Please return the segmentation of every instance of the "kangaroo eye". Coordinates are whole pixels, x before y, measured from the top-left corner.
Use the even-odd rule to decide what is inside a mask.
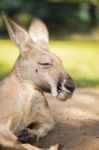
[[[39,63],[39,65],[48,66],[52,65],[49,63]]]
[[[50,63],[38,63],[42,68],[47,69],[51,67],[53,65]]]

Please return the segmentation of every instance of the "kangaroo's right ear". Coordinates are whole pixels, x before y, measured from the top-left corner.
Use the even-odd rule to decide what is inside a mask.
[[[9,34],[11,38],[14,42],[20,49],[20,51],[21,53],[25,51],[26,50],[24,46],[25,46],[25,44],[29,41],[30,37],[29,39],[29,34],[21,27],[18,25],[13,21],[3,12],[2,13],[3,17],[7,27]]]
[[[29,30],[29,34],[34,43],[43,48],[46,50],[48,50],[48,43],[49,39],[48,30],[45,24],[39,19],[35,18],[35,20],[34,18],[30,26]]]

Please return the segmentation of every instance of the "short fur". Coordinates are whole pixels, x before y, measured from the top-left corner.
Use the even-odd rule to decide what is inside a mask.
[[[37,19],[33,21],[30,27],[29,32],[26,32],[23,28],[18,25],[3,13],[3,16],[11,38],[19,48],[20,54],[18,58],[10,75],[0,83],[0,146],[1,144],[0,150],[3,150],[3,147],[5,147],[5,150],[20,150],[40,150],[40,148],[35,147],[31,145],[35,140],[46,135],[52,129],[54,125],[54,121],[51,113],[46,99],[43,92],[49,92],[54,96],[61,100],[65,100],[71,96],[75,87],[74,81],[72,79],[65,71],[61,62],[60,59],[48,50],[48,33],[47,29],[45,25],[41,20]],[[58,144],[49,148],[49,150],[59,150]],[[71,83],[68,85],[66,85],[68,80]],[[30,143],[30,144],[23,144],[25,143]]]

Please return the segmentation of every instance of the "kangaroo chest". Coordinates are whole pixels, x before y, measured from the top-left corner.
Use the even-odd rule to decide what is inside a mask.
[[[22,102],[23,100],[23,104],[20,116],[19,115],[19,119],[20,117],[18,125],[16,129],[16,131],[22,130],[26,127],[32,123],[36,121],[37,117],[36,119],[36,116],[39,112],[39,114],[43,114],[44,109],[45,109],[47,104],[45,103],[47,103],[44,98],[42,94],[37,91],[33,91],[33,88],[32,91],[30,89],[29,93],[24,96]]]

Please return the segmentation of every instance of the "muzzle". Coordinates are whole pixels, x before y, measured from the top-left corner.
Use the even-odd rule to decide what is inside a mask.
[[[58,93],[57,98],[64,101],[68,99],[69,97],[70,99],[75,89],[75,84],[74,80],[70,79],[71,80],[65,80],[60,84],[58,85],[57,90]]]

